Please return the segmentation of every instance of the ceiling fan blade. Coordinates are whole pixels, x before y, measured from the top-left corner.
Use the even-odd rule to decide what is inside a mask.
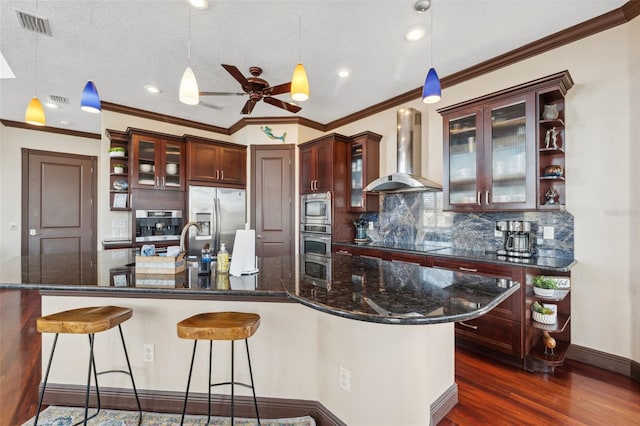
[[[291,82],[287,82],[289,83],[285,83],[275,86],[271,87],[264,91],[269,91],[271,95],[276,95],[290,92]]]
[[[243,90],[247,92],[251,89],[251,85],[245,77],[238,69],[238,68],[233,65],[221,64],[223,68],[233,76],[241,85]]]
[[[256,104],[258,100],[256,99],[249,99],[245,104],[241,112],[241,114],[250,115]]]
[[[284,109],[291,112],[296,113],[302,109],[298,106],[275,98],[269,97],[265,97],[263,98],[264,102],[265,102],[277,107]]]
[[[248,94],[245,92],[219,92],[201,91],[203,92],[199,92],[200,96],[243,96]]]

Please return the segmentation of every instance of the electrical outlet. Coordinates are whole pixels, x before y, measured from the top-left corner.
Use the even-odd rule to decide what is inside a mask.
[[[350,391],[350,371],[342,367],[340,367],[339,379],[339,383],[341,388],[347,391]]]
[[[370,230],[374,230],[374,223],[373,221],[369,221],[368,224],[368,229]]]
[[[154,362],[154,345],[152,344],[144,344],[143,347],[143,358],[145,362]]]
[[[544,226],[543,229],[543,239],[552,240],[554,239],[554,227],[548,226]]]

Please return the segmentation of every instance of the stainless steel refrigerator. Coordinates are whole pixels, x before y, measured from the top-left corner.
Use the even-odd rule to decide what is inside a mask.
[[[198,222],[199,228],[191,227],[189,231],[189,239],[188,246],[190,255],[200,255],[203,247],[208,243],[214,255],[219,251],[221,243],[225,243],[227,251],[232,255],[235,235],[236,230],[245,228],[246,216],[246,192],[242,189],[238,189],[198,186],[189,186],[188,200],[189,204],[188,216],[190,221]]]

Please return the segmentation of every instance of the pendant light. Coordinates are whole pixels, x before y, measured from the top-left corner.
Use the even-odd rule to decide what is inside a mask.
[[[179,101],[188,105],[195,105],[199,104],[199,88],[194,73],[190,66],[190,50],[191,28],[191,11],[189,8],[189,22],[188,45],[188,65],[182,77],[179,90]]]
[[[296,101],[305,101],[309,99],[309,85],[306,71],[301,61],[301,48],[301,17],[299,14],[299,60],[294,70],[291,81],[291,88],[290,90],[291,98]]]
[[[101,103],[99,95],[96,87],[93,81],[90,78],[87,83],[86,83],[82,92],[80,106],[82,110],[87,112],[94,113],[101,113]],[[93,31],[93,10],[92,3],[90,3],[90,26]],[[93,49],[90,49],[90,63],[93,63],[91,58]]]
[[[45,113],[42,104],[37,97],[38,87],[38,34],[36,31],[35,36],[35,63],[36,85],[36,96],[33,97],[29,103],[25,112],[25,122],[32,125],[41,126],[45,126],[46,122]],[[36,1],[36,16],[38,16],[38,2]]]
[[[434,67],[432,66],[429,70],[425,79],[425,82],[423,86],[422,97],[422,101],[427,104],[437,103],[441,98],[441,86],[439,77]],[[431,8],[431,1],[418,0],[414,7],[420,13],[425,12]],[[433,28],[433,9],[431,9],[430,19],[431,17],[430,32],[430,61],[433,65],[433,38],[434,33]]]

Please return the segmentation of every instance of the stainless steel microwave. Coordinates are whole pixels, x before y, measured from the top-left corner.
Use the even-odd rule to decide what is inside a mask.
[[[331,195],[330,191],[325,193],[303,194],[301,197],[301,224],[310,224],[331,225],[331,210],[332,205]]]

